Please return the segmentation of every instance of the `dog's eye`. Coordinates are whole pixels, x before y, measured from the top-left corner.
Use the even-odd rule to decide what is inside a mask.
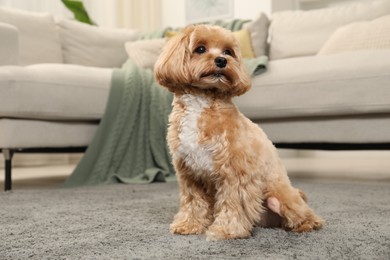
[[[228,49],[227,49],[222,53],[225,55],[233,56],[232,51]]]
[[[195,51],[196,53],[201,54],[205,53],[206,52],[206,48],[204,46],[200,46],[196,48]]]

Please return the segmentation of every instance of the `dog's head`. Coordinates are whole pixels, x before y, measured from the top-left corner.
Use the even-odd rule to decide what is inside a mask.
[[[192,25],[183,29],[180,33],[169,40],[155,65],[155,76],[157,81],[174,93],[197,93],[202,92],[209,93],[213,93],[225,96],[237,96],[242,94],[249,90],[251,83],[250,78],[244,67],[238,42],[234,35],[229,31],[218,26],[202,25]]]

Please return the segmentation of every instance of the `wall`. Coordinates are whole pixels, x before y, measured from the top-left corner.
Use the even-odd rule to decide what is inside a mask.
[[[352,2],[357,2],[362,1],[360,2],[374,1],[372,0],[300,0],[302,1],[298,1],[298,8],[302,9],[303,10],[307,10],[321,8],[330,7],[347,3]]]
[[[273,12],[278,11],[292,9],[296,7],[296,0],[233,0],[234,11],[232,18],[253,19],[261,12],[263,12],[269,15]],[[187,25],[185,14],[185,0],[162,0],[162,27],[182,27]]]
[[[372,0],[233,0],[234,10],[233,18],[250,19],[254,19],[260,12],[264,12],[269,16],[274,12],[298,9],[307,10],[328,7],[348,3],[346,2],[369,1],[374,1]],[[187,25],[185,14],[185,0],[162,0],[162,27],[182,27]]]
[[[84,3],[91,16],[99,26],[106,27],[120,27],[135,28],[145,30],[150,30],[168,27],[182,27],[186,25],[185,12],[185,0],[83,0]],[[272,12],[295,9],[311,9],[337,5],[347,2],[356,1],[373,1],[371,0],[233,0],[234,11],[233,18],[254,19],[261,11],[270,16]],[[60,0],[0,0],[0,6],[6,6],[30,11],[43,12],[49,12],[57,16],[73,17],[72,15],[63,5]]]

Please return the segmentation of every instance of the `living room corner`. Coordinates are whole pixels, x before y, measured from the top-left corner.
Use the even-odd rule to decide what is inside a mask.
[[[3,156],[0,162],[0,195],[1,229],[0,258],[9,259],[29,258],[160,259],[233,259],[237,258],[252,259],[387,259],[390,255],[390,222],[386,219],[390,213],[390,71],[390,0],[221,0],[207,1],[185,0],[0,0],[0,150]],[[276,147],[293,185],[307,193],[310,206],[327,221],[323,229],[311,233],[297,234],[280,229],[255,227],[249,239],[207,243],[202,235],[181,236],[169,234],[169,226],[178,208],[179,189],[165,138],[173,95],[158,87],[153,75],[154,66],[166,43],[187,25],[199,23],[217,25],[232,31],[238,41],[246,64],[252,64],[252,88],[246,93],[233,99],[238,109],[263,130]]]

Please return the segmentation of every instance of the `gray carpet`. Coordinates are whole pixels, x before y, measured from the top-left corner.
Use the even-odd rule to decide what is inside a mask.
[[[0,259],[183,259],[368,259],[390,259],[390,183],[313,180],[294,179],[293,184],[308,193],[311,207],[327,221],[325,228],[316,232],[304,234],[296,234],[277,229],[268,229],[254,228],[253,236],[248,239],[217,242],[208,242],[201,236],[184,236],[172,235],[168,232],[169,224],[177,210],[178,189],[176,183],[165,183],[145,185],[116,185],[69,189],[17,190],[10,193],[0,193]]]

